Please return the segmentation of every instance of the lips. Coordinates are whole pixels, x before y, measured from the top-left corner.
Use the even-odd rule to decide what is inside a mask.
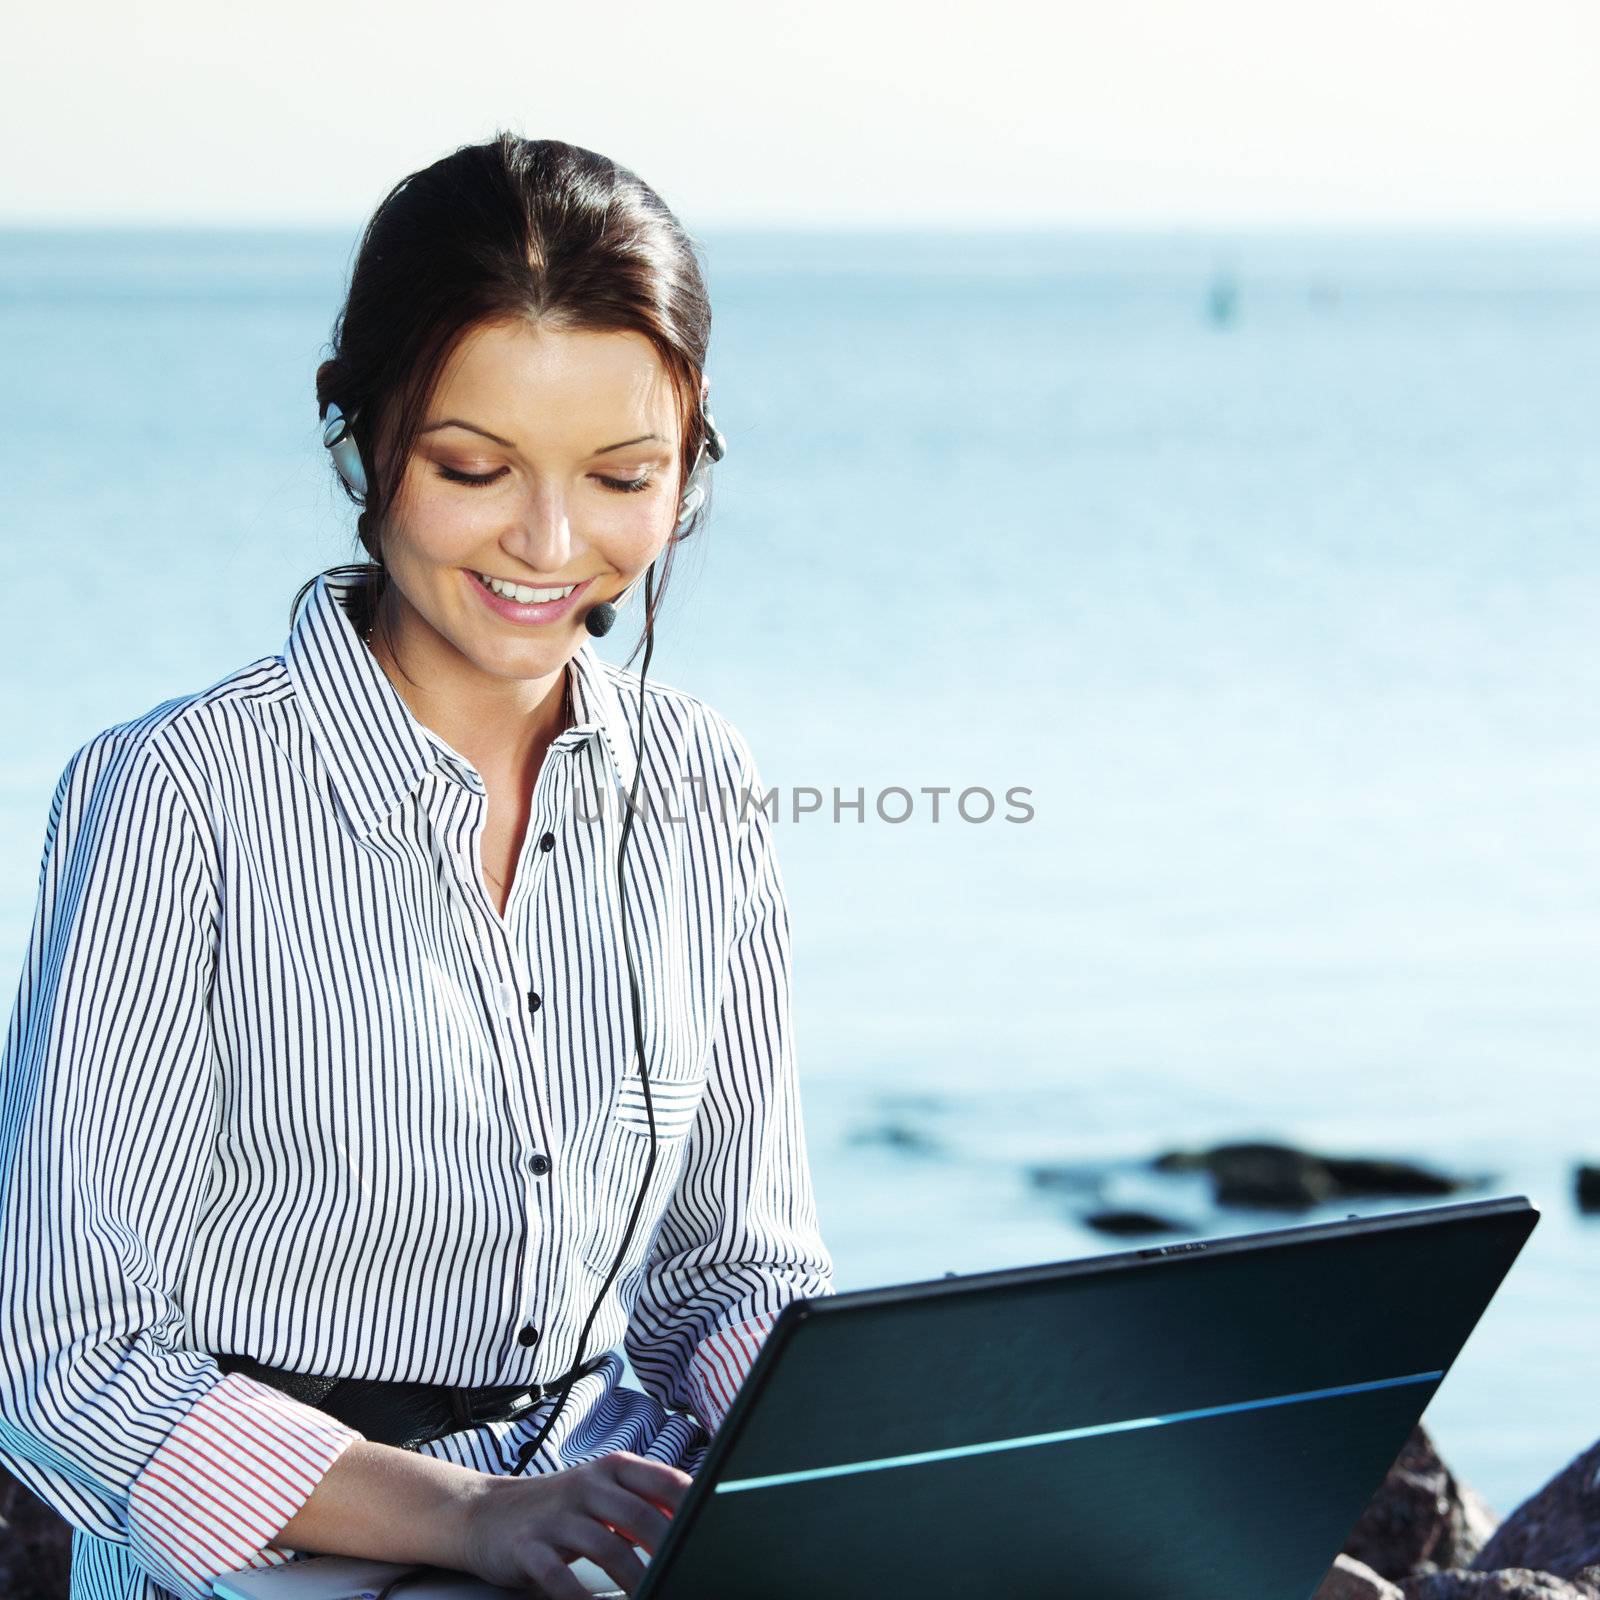
[[[490,589],[478,572],[472,569],[466,569],[472,589],[495,614],[503,619],[524,625],[545,624],[559,620],[573,609],[592,583],[593,579],[587,579],[575,585],[569,594],[557,600],[524,603],[510,599]]]

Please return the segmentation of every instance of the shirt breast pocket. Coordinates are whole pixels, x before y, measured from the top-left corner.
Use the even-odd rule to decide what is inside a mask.
[[[637,1265],[674,1188],[707,1081],[705,1072],[686,1078],[650,1077],[648,1107],[644,1081],[635,1070],[623,1075],[603,1141],[596,1204],[583,1249],[583,1263],[600,1278],[609,1273],[651,1158],[650,1109],[655,1115],[656,1154],[647,1194],[616,1281],[625,1280]]]

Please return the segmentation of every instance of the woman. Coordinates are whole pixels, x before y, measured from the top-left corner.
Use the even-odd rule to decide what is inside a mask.
[[[721,454],[703,379],[710,315],[692,241],[646,184],[592,151],[502,134],[404,179],[370,220],[317,388],[333,461],[357,503],[368,563],[315,578],[283,651],[95,736],[72,755],[50,806],[38,902],[3,1064],[6,1195],[0,1222],[2,1463],[72,1522],[74,1600],[202,1600],[215,1574],[324,1551],[450,1566],[568,1600],[584,1592],[567,1563],[583,1555],[631,1591],[743,1376],[783,1304],[832,1292],[832,1262],[818,1232],[791,1046],[788,915],[756,769],[741,734],[699,699],[603,663],[584,631],[643,577],[648,665],[656,566],[701,519],[706,453]],[[621,1343],[643,1387],[622,1386]]]

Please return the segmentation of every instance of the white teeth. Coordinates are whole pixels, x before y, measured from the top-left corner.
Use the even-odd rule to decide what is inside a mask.
[[[563,599],[578,586],[574,584],[558,588],[536,588],[507,582],[483,573],[477,575],[493,592],[522,604],[543,603]]]

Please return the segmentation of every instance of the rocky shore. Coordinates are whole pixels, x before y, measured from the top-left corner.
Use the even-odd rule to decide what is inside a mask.
[[[1440,1459],[1424,1428],[1416,1427],[1336,1559],[1313,1600],[1573,1600],[1600,1600],[1600,1441],[1578,1456],[1502,1521],[1471,1488],[1459,1482]]]
[[[1219,1144],[1203,1150],[1172,1150],[1159,1153],[1142,1164],[1150,1172],[1171,1175],[1203,1174],[1208,1183],[1211,1203],[1217,1207],[1297,1213],[1336,1201],[1359,1199],[1429,1200],[1481,1191],[1494,1181],[1489,1173],[1451,1173],[1396,1158],[1321,1153],[1286,1144],[1258,1141]],[[1036,1189],[1077,1198],[1076,1220],[1098,1232],[1114,1236],[1200,1232],[1205,1224],[1197,1218],[1095,1202],[1115,1174],[1114,1163],[1054,1163],[1029,1166],[1026,1177]],[[1580,1160],[1572,1163],[1572,1201],[1580,1213],[1600,1213],[1600,1167]],[[912,1131],[890,1120],[862,1138],[904,1149],[914,1146]]]

